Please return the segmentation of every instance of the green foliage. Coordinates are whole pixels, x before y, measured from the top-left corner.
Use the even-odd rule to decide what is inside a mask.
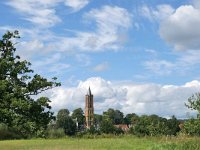
[[[172,119],[166,120],[168,119],[162,118],[156,115],[152,115],[148,116],[146,115],[142,115],[144,116],[139,117],[137,121],[130,129],[130,133],[139,136],[150,136],[167,135],[176,135],[179,130],[180,130],[179,126],[179,122],[173,115]]]
[[[188,99],[188,103],[184,105],[187,105],[185,106],[192,110],[196,110],[198,113],[197,117],[200,118],[200,93],[196,93],[194,94],[190,97]]]
[[[114,133],[115,129],[115,127],[113,125],[111,120],[103,120],[100,125],[100,131],[103,133],[109,134],[110,133]]]
[[[45,97],[41,97],[36,100],[34,100],[32,96],[40,93],[44,91],[60,85],[60,83],[55,82],[56,78],[53,78],[51,82],[37,74],[33,76],[33,70],[29,69],[31,64],[31,63],[25,60],[22,61],[18,55],[15,55],[16,48],[14,46],[16,45],[11,41],[15,41],[13,39],[19,38],[18,30],[14,32],[8,32],[4,35],[0,41],[0,123],[5,123],[8,127],[13,128],[19,132],[25,137],[32,135],[39,136],[43,136],[44,131],[47,127],[47,125],[52,118],[53,120],[53,114],[50,110],[51,108],[49,104],[50,100]]]
[[[175,116],[172,116],[172,118],[168,120],[167,119],[167,124],[168,128],[167,135],[177,135],[177,134],[180,130],[179,124],[180,126],[180,120],[179,122]]]
[[[58,111],[57,117],[56,124],[58,128],[62,128],[64,129],[64,133],[67,135],[75,135],[76,129],[76,125],[72,118],[69,116],[69,111],[66,109],[62,109]]]
[[[94,124],[97,126],[102,122],[103,118],[103,116],[98,114],[94,114]]]
[[[46,137],[49,138],[61,138],[65,137],[65,134],[64,129],[60,128],[56,129],[48,129],[46,135],[47,133]]]
[[[99,133],[97,129],[96,131],[96,128],[93,126],[91,126],[90,129],[88,129],[89,134],[95,134]]]
[[[124,120],[123,117],[123,113],[121,111],[112,109],[113,108],[109,108],[106,112],[103,112],[103,115],[104,119],[110,119],[112,122],[112,124],[117,124],[115,125],[119,124],[122,124]]]
[[[198,112],[197,117],[197,119],[193,119],[193,118],[188,120],[184,122],[183,131],[184,132],[187,134],[191,135],[195,135],[200,136],[200,93],[196,93],[194,94],[190,97],[188,99],[188,103],[184,105],[187,105],[185,106],[192,110],[196,110]]]
[[[184,126],[183,130],[186,134],[194,136],[194,135],[199,136],[200,136],[200,119],[190,119],[184,122]]]
[[[125,118],[124,119],[124,123],[128,125],[135,124],[137,121],[139,117],[134,113],[130,114],[127,114]]]
[[[79,130],[84,124],[84,120],[85,118],[83,114],[84,114],[82,109],[80,108],[78,108],[74,110],[72,114],[72,118],[75,119],[77,119],[78,125]]]
[[[6,124],[1,123],[0,126],[0,140],[16,139],[20,139],[21,137],[20,133],[19,133],[13,129],[8,127]]]

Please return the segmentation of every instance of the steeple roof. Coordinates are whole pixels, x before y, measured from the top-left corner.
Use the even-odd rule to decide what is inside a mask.
[[[92,95],[91,92],[90,86],[89,85],[88,95]]]

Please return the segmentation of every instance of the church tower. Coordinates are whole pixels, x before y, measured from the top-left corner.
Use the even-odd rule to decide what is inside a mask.
[[[90,129],[90,127],[94,125],[94,112],[93,99],[93,95],[91,93],[90,86],[87,94],[85,97],[85,114],[86,128]]]

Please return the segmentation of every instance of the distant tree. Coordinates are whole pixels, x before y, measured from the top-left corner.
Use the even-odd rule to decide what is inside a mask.
[[[184,122],[183,132],[184,132],[189,135],[196,136],[200,136],[200,120],[199,119],[195,119],[193,118],[191,119],[190,119]]]
[[[179,128],[180,122],[173,114],[172,118],[167,120],[168,132],[167,134],[170,135],[176,135],[180,130],[180,126]]]
[[[74,135],[76,131],[76,125],[72,118],[69,116],[69,112],[68,109],[62,109],[60,110],[59,110],[56,118],[57,118],[56,122],[57,128],[63,128],[66,135]]]
[[[187,105],[185,106],[192,110],[196,110],[198,112],[197,117],[196,119],[192,118],[193,119],[189,119],[184,122],[183,131],[188,134],[191,135],[195,135],[200,136],[200,92],[193,94],[192,96],[188,98],[188,103],[184,105]]]
[[[115,110],[115,114],[114,121],[115,124],[122,124],[124,119],[123,116],[124,118],[123,112],[122,112],[119,110]]]
[[[15,54],[16,50],[14,41],[19,37],[18,31],[12,32],[8,31],[0,40],[0,123],[4,123],[9,127],[15,128],[18,131],[25,137],[33,135],[39,136],[43,136],[44,131],[47,127],[48,124],[53,117],[53,112],[50,111],[51,107],[49,104],[50,100],[46,97],[39,97],[37,100],[33,99],[33,96],[37,95],[47,90],[60,85],[60,83],[55,82],[56,78],[52,78],[52,81],[49,81],[45,78],[44,78],[37,74],[34,75],[32,70],[30,68],[31,63],[25,60],[21,60],[19,56]]]
[[[110,107],[107,111],[103,112],[103,119],[105,120],[109,120],[113,123],[111,124],[114,124],[115,114],[115,110],[111,108]]]
[[[112,109],[113,108],[109,108],[106,112],[103,112],[103,117],[105,118],[109,118],[112,122],[112,124],[122,124],[123,122],[123,113],[121,111]]]
[[[133,125],[130,130],[130,133],[134,134],[138,136],[149,136],[166,135],[176,135],[180,130],[179,125],[179,121],[174,117],[176,116],[172,116],[172,118],[168,120],[165,118],[160,117],[156,115],[152,115],[148,116],[146,115],[142,115],[142,116],[137,118],[137,120]]]
[[[115,132],[115,128],[111,120],[103,120],[100,125],[100,131],[103,133],[109,134],[110,133],[114,133]]]
[[[150,135],[150,134],[148,127],[149,123],[150,125],[149,117],[146,115],[144,115],[140,117],[138,121],[135,125],[131,127],[130,132],[135,135],[140,136]]]
[[[75,119],[77,119],[78,123],[78,128],[79,128],[84,125],[84,120],[85,118],[83,114],[85,113],[83,112],[82,108],[78,108],[74,110],[72,114],[72,118]]]
[[[103,119],[103,116],[99,114],[94,114],[94,122],[95,126],[96,126],[100,125]]]
[[[127,114],[124,119],[124,123],[128,125],[135,124],[138,119],[138,116],[134,113],[130,113],[132,114]]]

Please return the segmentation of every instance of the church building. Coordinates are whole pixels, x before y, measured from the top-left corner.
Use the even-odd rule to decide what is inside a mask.
[[[93,96],[91,92],[91,91],[89,86],[88,92],[85,96],[85,118],[86,124],[85,124],[87,129],[91,129],[89,128],[94,125],[94,109],[93,100]]]

